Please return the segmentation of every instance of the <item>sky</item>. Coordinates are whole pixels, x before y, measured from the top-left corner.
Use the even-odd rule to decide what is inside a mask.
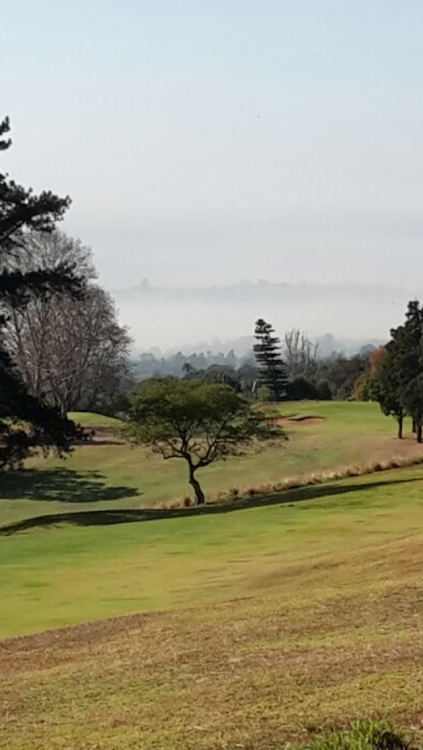
[[[423,3],[419,0],[101,0],[1,0],[0,49],[2,63],[1,110],[11,118],[13,147],[1,160],[13,177],[24,184],[72,196],[73,203],[62,228],[92,247],[101,282],[110,289],[133,286],[146,276],[153,285],[209,285],[261,278],[289,282],[343,282],[376,283],[414,288],[423,271]]]

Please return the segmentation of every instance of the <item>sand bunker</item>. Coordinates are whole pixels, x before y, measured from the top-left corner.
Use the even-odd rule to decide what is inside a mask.
[[[325,421],[323,417],[309,416],[300,416],[296,417],[283,417],[275,419],[275,424],[283,426],[290,425],[310,425],[317,424],[321,423]]]

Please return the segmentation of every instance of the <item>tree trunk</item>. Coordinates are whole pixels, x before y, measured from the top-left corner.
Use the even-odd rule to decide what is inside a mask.
[[[196,500],[198,505],[205,504],[205,496],[203,492],[199,482],[195,477],[195,470],[193,466],[189,464],[189,482],[192,487],[194,491]]]
[[[398,439],[403,439],[403,417],[402,415],[397,418],[398,426],[398,433],[397,435]]]
[[[422,425],[420,422],[417,426],[416,435],[417,433],[417,441],[418,443],[422,443]]]
[[[413,417],[412,422],[412,430],[413,434],[416,434],[417,430],[416,420]]]

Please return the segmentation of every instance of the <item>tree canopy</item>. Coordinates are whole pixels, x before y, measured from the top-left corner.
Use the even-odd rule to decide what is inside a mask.
[[[130,340],[126,329],[119,325],[113,300],[95,281],[95,272],[90,249],[59,231],[48,233],[30,232],[25,240],[25,251],[19,259],[19,269],[25,273],[37,268],[49,269],[64,261],[73,266],[86,287],[79,296],[63,291],[41,295],[30,294],[26,306],[8,305],[5,339],[9,351],[30,393],[37,397],[42,397],[50,404],[58,407],[64,415],[67,411],[105,409],[119,389],[126,376],[126,359]]]
[[[412,300],[408,304],[404,323],[391,331],[391,338],[384,350],[383,354],[378,356],[375,364],[371,369],[368,388],[371,398],[379,402],[382,410],[386,415],[394,415],[398,422],[398,437],[402,437],[403,417],[408,414],[412,417],[418,442],[422,442],[423,406],[423,390],[422,386],[423,372],[423,308],[417,300]]]
[[[284,432],[261,412],[251,407],[248,402],[228,385],[195,380],[178,380],[169,378],[153,380],[142,385],[133,393],[131,401],[130,422],[125,433],[135,442],[148,446],[166,460],[177,458],[186,460],[188,468],[188,478],[199,504],[204,503],[205,496],[196,476],[196,472],[218,460],[225,460],[231,456],[238,455],[248,446],[261,441],[284,436]]]
[[[258,370],[258,381],[260,386],[266,387],[270,390],[273,400],[280,401],[286,396],[287,380],[286,366],[281,357],[281,350],[280,339],[276,336],[272,325],[263,319],[257,319],[255,326],[255,336],[256,342],[253,348]]]
[[[78,434],[76,427],[47,404],[29,394],[8,353],[5,343],[5,330],[7,310],[11,306],[17,309],[23,309],[33,294],[41,297],[53,291],[58,292],[63,290],[76,295],[81,292],[82,284],[71,264],[59,263],[52,267],[41,268],[36,266],[26,271],[19,269],[19,260],[25,252],[25,241],[29,232],[34,231],[50,233],[71,203],[69,197],[61,198],[47,190],[38,195],[12,181],[6,173],[0,173],[0,466],[16,465],[35,445],[56,447],[59,451],[68,449],[72,441]],[[7,118],[0,123],[0,152],[7,151],[12,141],[6,137],[11,128]]]

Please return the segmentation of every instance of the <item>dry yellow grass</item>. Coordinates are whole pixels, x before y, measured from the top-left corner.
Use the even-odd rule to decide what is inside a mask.
[[[53,748],[72,750],[111,750],[256,748],[261,750],[309,742],[317,732],[340,726],[358,717],[387,717],[419,736],[423,729],[423,603],[421,581],[423,546],[421,539],[379,545],[364,558],[358,554],[328,557],[322,564],[300,563],[279,571],[277,595],[228,602],[217,606],[117,619],[0,643],[0,669],[2,676],[0,746],[12,750],[42,750]]]

